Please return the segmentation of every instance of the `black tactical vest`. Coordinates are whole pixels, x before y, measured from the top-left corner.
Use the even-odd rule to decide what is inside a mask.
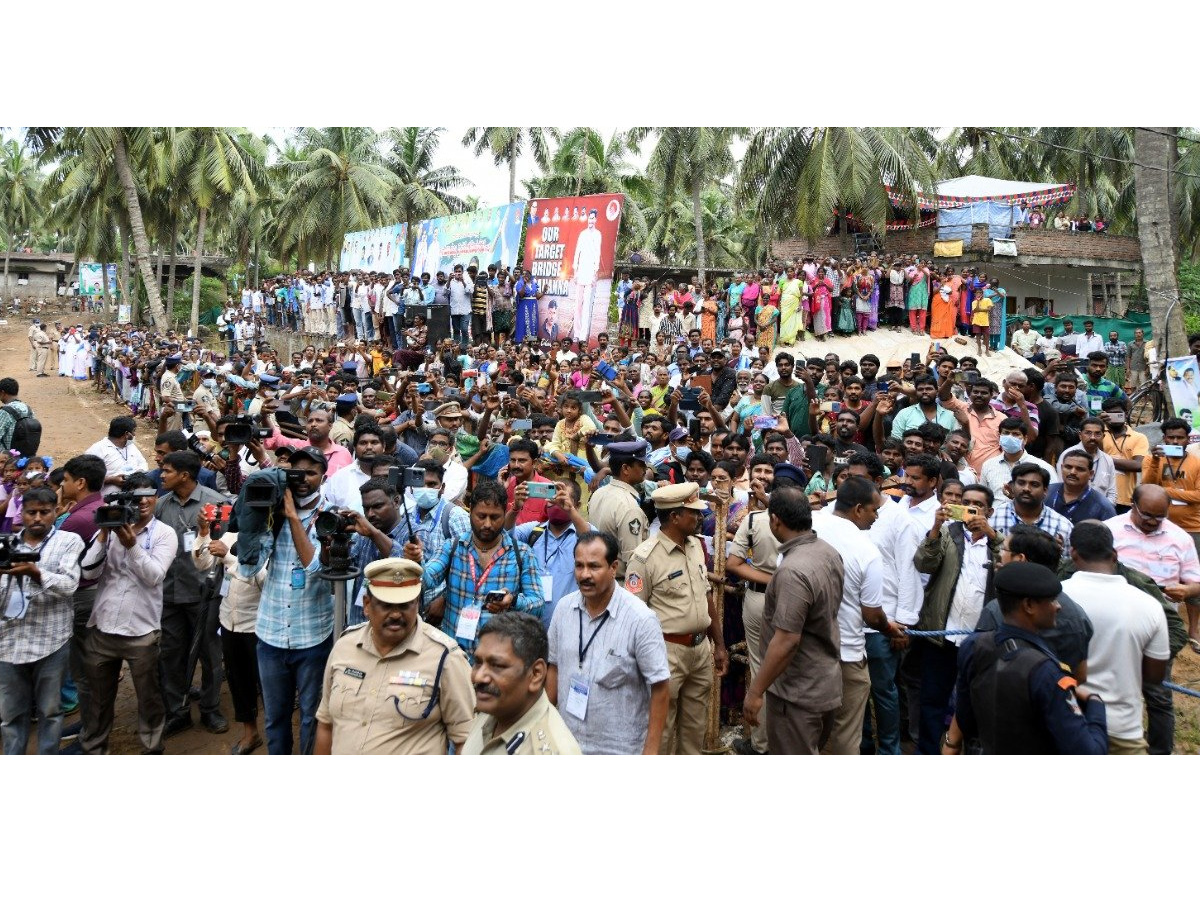
[[[971,699],[979,730],[979,737],[983,754],[1055,754],[1057,750],[1053,740],[1031,698],[1030,679],[1035,669],[1050,657],[1041,649],[1019,638],[1009,637],[997,645],[994,633],[986,633],[977,639],[972,661]]]

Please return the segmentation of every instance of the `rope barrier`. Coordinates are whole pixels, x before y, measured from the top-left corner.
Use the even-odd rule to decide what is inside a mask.
[[[1191,697],[1200,699],[1200,691],[1193,690],[1175,683],[1167,681],[1163,681],[1162,684],[1169,689]]]

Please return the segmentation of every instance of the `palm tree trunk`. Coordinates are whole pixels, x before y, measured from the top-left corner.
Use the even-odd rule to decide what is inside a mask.
[[[10,236],[6,242],[6,246],[4,259],[3,284],[3,289],[0,293],[0,300],[6,299],[9,292],[9,273],[11,250],[14,238]]]
[[[119,285],[120,289],[120,300],[130,304],[132,316],[133,298],[133,293],[130,288],[129,278],[130,272],[130,258],[128,234],[128,229],[123,222],[118,222],[118,230],[122,256]]]
[[[101,283],[105,317],[107,318],[110,314],[111,306],[111,296],[107,274],[107,262],[101,262]]]
[[[1174,128],[1134,128],[1134,173],[1137,224],[1145,284],[1152,324],[1164,323],[1166,335],[1154,334],[1160,358],[1181,355],[1187,351],[1181,304],[1172,302],[1178,298],[1177,265],[1177,215],[1171,194],[1173,174],[1177,158],[1177,142]],[[1169,345],[1160,341],[1164,336],[1169,338]]]
[[[700,185],[698,180],[692,184],[692,202],[694,226],[696,238],[698,275],[701,285],[706,284],[706,252],[702,216],[702,208],[700,196]]]
[[[193,291],[190,322],[191,333],[192,337],[198,335],[201,280],[201,269],[204,241],[207,209],[201,205],[199,213],[193,272]]]
[[[178,223],[177,216],[173,214],[171,224],[169,257],[168,266],[167,297],[168,318],[174,322],[175,291],[176,287],[175,281],[176,263],[177,231]]]
[[[154,283],[150,265],[148,239],[122,129],[114,128],[114,164],[124,192],[134,239],[138,269],[144,283],[153,325],[160,331],[166,331],[166,319],[158,284]]]
[[[510,155],[509,166],[509,204],[513,203],[515,199],[516,185],[517,156],[515,152]]]
[[[258,270],[258,236],[256,232],[254,239],[252,255],[253,268],[254,272],[253,287],[257,290],[260,286],[260,274]]]

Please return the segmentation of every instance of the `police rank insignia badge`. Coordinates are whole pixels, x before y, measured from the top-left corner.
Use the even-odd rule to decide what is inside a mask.
[[[635,536],[639,536],[641,528],[641,524],[639,520],[634,519],[630,521],[629,526],[631,533]]]
[[[627,574],[625,585],[626,589],[631,592],[636,593],[640,591],[643,584],[641,576],[635,572]]]

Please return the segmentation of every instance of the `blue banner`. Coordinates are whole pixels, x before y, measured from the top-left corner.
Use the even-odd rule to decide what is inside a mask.
[[[358,270],[369,272],[390,273],[406,265],[408,258],[406,242],[407,224],[394,224],[364,231],[354,232],[345,234],[340,257],[339,270],[343,272]]]
[[[460,263],[465,269],[474,264],[482,272],[491,262],[510,267],[515,266],[518,255],[525,201],[422,221],[416,225],[412,241],[413,258],[412,273],[417,276],[427,271],[432,277],[438,271],[449,272]]]

